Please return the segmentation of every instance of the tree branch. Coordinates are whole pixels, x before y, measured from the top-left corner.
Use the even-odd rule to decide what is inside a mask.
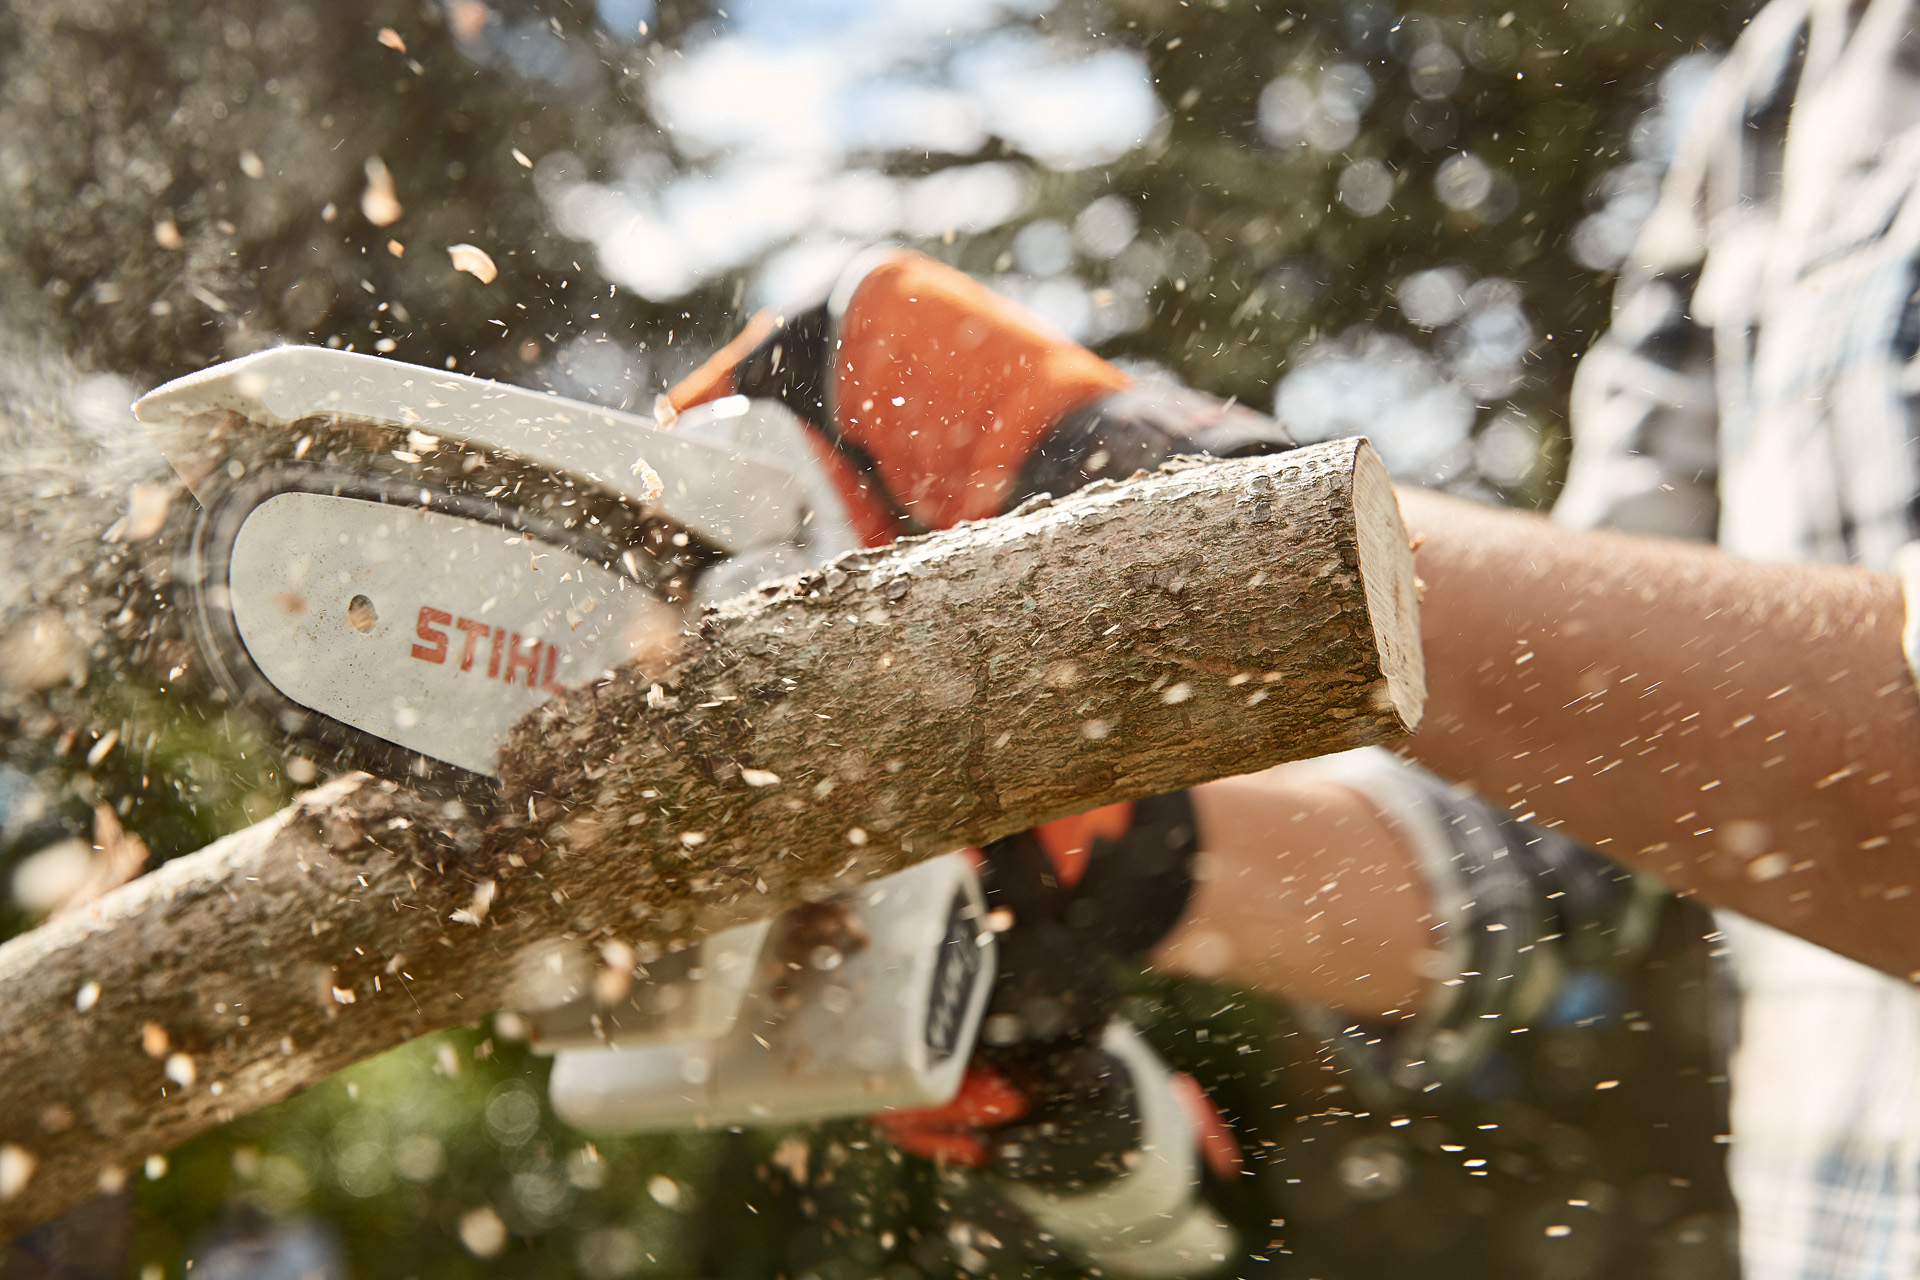
[[[507,800],[488,814],[423,798],[357,774],[325,785],[282,812],[0,947],[0,1236],[53,1215],[160,1151],[426,1031],[475,1020],[499,1007],[555,1002],[590,984],[600,942],[673,946],[714,927],[1059,816],[1410,732],[1424,698],[1410,550],[1385,471],[1365,444],[1348,440],[1263,460],[1171,465],[1158,474],[841,560],[823,571],[763,589],[703,618],[675,675],[656,684],[632,668],[547,704],[520,727],[506,754]]]

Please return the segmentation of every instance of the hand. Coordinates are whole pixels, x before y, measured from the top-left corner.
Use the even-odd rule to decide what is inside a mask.
[[[1109,1159],[1110,1151],[1132,1151],[1131,1141],[1114,1144],[1111,1133],[1095,1133],[1083,1128],[1053,1128],[1036,1110],[1028,1095],[983,1060],[971,1065],[955,1098],[943,1106],[878,1112],[871,1119],[889,1141],[911,1154],[930,1160],[989,1170],[1006,1177],[1048,1181],[1050,1173],[1097,1168]],[[1169,1084],[1181,1107],[1207,1170],[1217,1178],[1230,1179],[1242,1165],[1241,1150],[1227,1123],[1197,1080],[1185,1071],[1169,1072]],[[1043,1149],[1044,1167],[1027,1153]],[[1116,1061],[1109,1055],[1102,1055],[1108,1065]]]
[[[1225,1180],[1238,1166],[1238,1149],[1199,1085],[1183,1073],[1171,1072],[1123,1019],[1108,1023],[1097,1044],[1052,1060],[1051,1098],[1042,1103],[990,1065],[978,1064],[953,1102],[941,1108],[876,1116],[881,1131],[919,1154],[975,1166],[996,1175],[1003,1196],[1029,1217],[1042,1239],[1113,1275],[1168,1280],[1213,1273],[1235,1249],[1235,1236],[1202,1195],[1201,1167]]]

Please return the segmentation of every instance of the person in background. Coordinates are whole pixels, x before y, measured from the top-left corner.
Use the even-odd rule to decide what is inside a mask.
[[[1746,914],[1721,914],[1739,987],[1729,1174],[1739,1206],[1742,1266],[1749,1280],[1878,1279],[1920,1272],[1920,997],[1912,987],[1920,913],[1913,899],[1920,810],[1911,627],[1901,660],[1901,619],[1916,597],[1912,544],[1920,535],[1920,453],[1915,408],[1920,349],[1920,34],[1909,0],[1775,0],[1755,18],[1711,83],[1617,291],[1612,329],[1585,358],[1573,389],[1571,473],[1554,513],[1560,526],[1715,541],[1726,555],[1539,529],[1516,540],[1511,519],[1408,495],[1411,524],[1430,535],[1421,552],[1429,656],[1468,675],[1466,687],[1436,686],[1430,719],[1410,754],[1452,777],[1480,784],[1478,834],[1449,811],[1464,802],[1450,785],[1377,752],[1321,770],[1225,784],[1248,794],[1341,777],[1347,822],[1388,866],[1464,864],[1491,831],[1493,859],[1534,862],[1523,817],[1556,822],[1632,862]],[[1166,958],[1246,964],[1271,945],[1205,892]],[[1391,870],[1360,895],[1398,919],[1376,939],[1375,970],[1401,957],[1400,989],[1412,984],[1409,908],[1395,904]],[[1220,883],[1272,860],[1238,852]],[[1271,815],[1289,807],[1276,793],[1261,800]]]

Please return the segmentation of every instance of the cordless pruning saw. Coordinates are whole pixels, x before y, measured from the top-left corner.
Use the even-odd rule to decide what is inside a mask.
[[[491,787],[504,734],[541,701],[623,663],[661,623],[661,605],[749,586],[760,577],[798,571],[855,546],[841,503],[808,451],[798,420],[778,402],[733,398],[689,411],[671,432],[635,416],[503,384],[322,347],[281,347],[219,365],[155,389],[134,408],[201,505],[187,554],[196,647],[224,694],[336,761],[434,792],[484,793]]]
[[[322,756],[434,794],[492,798],[503,738],[533,707],[677,636],[684,612],[866,545],[1003,511],[1035,492],[1061,493],[1190,451],[1232,456],[1291,444],[1272,420],[1177,388],[1148,389],[960,274],[915,254],[884,250],[855,259],[824,306],[757,322],[674,389],[662,422],[488,381],[325,348],[289,347],[241,358],[155,389],[134,407],[201,506],[183,564],[199,658],[223,694]],[[1099,811],[1110,839],[1037,854],[1036,833],[931,860],[821,903],[714,935],[683,951],[635,957],[630,987],[581,992],[528,1018],[535,1047],[555,1054],[554,1108],[582,1128],[622,1132],[768,1124],[881,1112],[883,1130],[922,1155],[948,1151],[940,1107],[963,1108],[980,1069],[1010,1072],[1034,1100],[1024,1141],[998,1139],[994,1181],[1052,1239],[1116,1275],[1183,1278],[1216,1269],[1235,1237],[1200,1195],[1199,1124],[1177,1079],[1120,1016],[1103,958],[1137,959],[1174,922],[1190,881],[1191,817],[1141,825],[1131,805]],[[1033,1155],[1097,1096],[1115,1149],[1087,1179],[1034,1169]]]
[[[541,701],[617,667],[664,625],[678,631],[681,609],[804,569],[856,545],[839,498],[821,472],[792,412],[776,401],[730,396],[677,415],[671,432],[635,416],[516,387],[326,348],[284,347],[239,359],[159,387],[134,406],[201,505],[186,556],[195,642],[221,690],[293,739],[318,747],[337,761],[432,792],[485,797],[504,735]],[[814,993],[776,957],[797,947],[806,961],[808,910],[728,930],[686,951],[657,958],[630,998],[611,1008],[582,1001],[533,1015],[535,1045],[561,1055],[562,1109],[585,1125],[670,1129],[705,1123],[807,1119],[943,1101],[958,1087],[994,971],[979,877],[964,858],[945,857],[892,876],[834,909],[852,938],[848,970]],[[808,1065],[773,1068],[759,1045],[778,1041]],[[848,979],[885,997],[843,1004]],[[633,1048],[616,1062],[600,1051],[610,1043]]]

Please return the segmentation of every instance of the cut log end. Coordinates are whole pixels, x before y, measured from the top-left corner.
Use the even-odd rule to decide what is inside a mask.
[[[1426,697],[1425,669],[1420,634],[1417,579],[1409,539],[1389,473],[1373,448],[1363,439],[1356,441],[1353,475],[1353,504],[1360,575],[1371,622],[1385,696],[1409,734],[1420,726]]]

